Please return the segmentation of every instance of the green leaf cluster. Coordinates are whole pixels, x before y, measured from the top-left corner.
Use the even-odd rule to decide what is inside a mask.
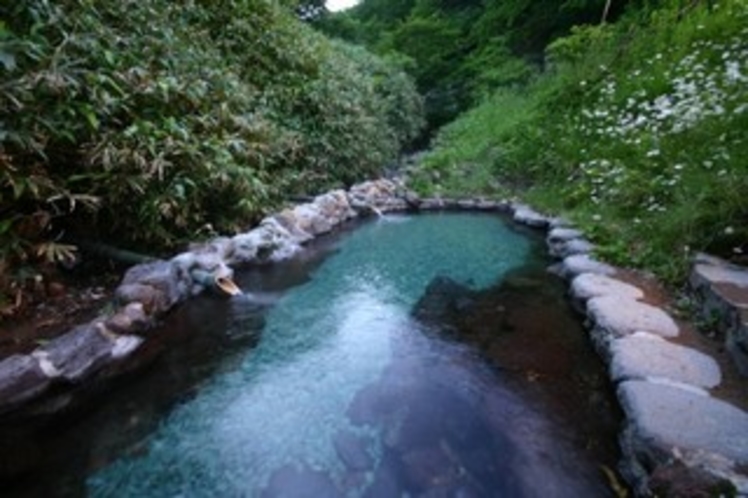
[[[705,2],[679,2],[674,0],[631,9],[615,23],[579,26],[547,46],[547,71],[530,85],[520,89],[503,89],[444,129],[437,136],[435,148],[413,179],[425,191],[497,194],[516,191],[518,186],[533,203],[573,219],[595,237],[602,255],[618,263],[648,268],[670,282],[682,281],[694,252],[705,250],[744,262],[748,253],[748,207],[744,193],[748,187],[748,141],[744,132],[748,127],[748,4],[743,0],[727,0],[715,5]]]
[[[98,239],[151,251],[170,248],[207,231],[229,233],[246,227],[291,194],[304,193],[374,175],[418,134],[423,123],[422,102],[413,83],[397,65],[346,43],[327,39],[294,15],[299,2],[256,0],[100,0],[20,0],[0,4],[0,255],[19,264],[32,261],[43,243],[71,236]]]
[[[545,47],[550,41],[568,33],[572,26],[601,20],[607,0],[569,0],[562,2],[550,0],[364,0],[353,9],[325,17],[314,25],[328,34],[361,44],[380,54],[399,53],[411,61],[409,69],[426,101],[426,112],[430,130],[435,130],[500,88],[525,85],[532,81],[543,68]],[[620,16],[625,5],[639,3],[635,2],[613,2],[606,16],[611,20]]]

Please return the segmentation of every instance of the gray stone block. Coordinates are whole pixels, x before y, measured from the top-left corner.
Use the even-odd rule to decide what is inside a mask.
[[[127,271],[121,284],[115,292],[115,297],[121,304],[125,305],[131,302],[141,302],[144,306],[147,313],[153,315],[157,315],[169,310],[172,306],[186,297],[181,291],[179,269],[170,261],[158,261],[154,262],[136,265]]]
[[[514,205],[514,209],[513,218],[515,222],[533,227],[544,228],[549,225],[549,218],[535,211],[528,206],[520,205]]]
[[[560,275],[565,278],[569,279],[583,273],[591,273],[605,275],[615,275],[616,269],[612,266],[598,261],[587,254],[579,254],[564,258],[559,271]]]
[[[628,439],[622,447],[634,453],[656,459],[656,455],[669,455],[674,448],[695,451],[701,450],[720,454],[741,464],[748,464],[748,414],[732,405],[717,399],[672,386],[636,380],[622,382],[618,388],[618,397],[627,416],[628,426],[624,436]]]
[[[0,361],[0,412],[33,398],[42,393],[50,385],[50,380],[44,373],[35,359],[30,356],[15,354]]]
[[[708,389],[718,386],[721,382],[721,372],[719,366],[713,358],[694,349],[671,343],[657,336],[646,333],[638,332],[633,335],[612,341],[610,347],[611,351],[610,370],[611,376],[614,381],[619,381],[657,377]]]
[[[636,300],[641,299],[644,295],[643,291],[637,287],[605,275],[590,273],[585,273],[577,276],[572,282],[570,292],[575,299],[582,300],[587,300],[595,297],[610,296],[621,298],[626,298]]]
[[[101,368],[112,361],[112,350],[114,342],[105,337],[94,324],[85,324],[77,327],[65,334],[51,341],[40,350],[59,373],[61,377],[71,382],[79,382],[89,377]]]
[[[659,308],[627,298],[615,296],[603,296],[590,299],[587,304],[587,314],[594,324],[593,333],[598,336],[596,340],[606,340],[627,336],[639,331],[649,332],[662,337],[676,337],[679,333],[679,329],[676,323],[666,312]]]

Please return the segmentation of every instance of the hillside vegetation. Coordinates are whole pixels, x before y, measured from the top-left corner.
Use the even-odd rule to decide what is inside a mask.
[[[695,251],[710,251],[740,260],[748,250],[748,90],[748,3],[743,0],[728,0],[713,5],[706,2],[667,2],[654,9],[634,9],[616,23],[576,26],[568,36],[556,39],[546,48],[547,71],[522,88],[498,89],[484,102],[441,131],[430,154],[412,181],[425,193],[502,195],[516,191],[538,206],[573,219],[591,233],[606,258],[622,264],[648,268],[673,283],[681,280]]]
[[[520,195],[540,208],[572,218],[593,236],[602,256],[617,263],[649,268],[673,283],[681,280],[695,251],[706,250],[740,260],[748,255],[748,119],[748,1],[673,0],[645,1],[568,0],[563,2],[512,0],[407,0],[367,0],[344,15],[321,21],[322,28],[334,35],[362,43],[381,53],[400,53],[424,94],[432,128],[461,111],[460,117],[439,130],[421,167],[411,174],[411,184],[426,195]]]
[[[0,3],[0,292],[0,309],[10,310],[18,305],[24,288],[42,283],[45,265],[71,259],[78,239],[96,240],[154,253],[215,233],[231,233],[250,224],[291,194],[314,193],[331,186],[345,184],[376,175],[422,128],[422,103],[413,83],[395,63],[373,55],[362,48],[326,38],[295,16],[302,8],[296,1],[236,0],[100,0],[21,0]]]
[[[644,1],[611,2],[607,8],[604,0],[363,0],[355,8],[319,20],[315,25],[330,35],[361,44],[378,54],[394,54],[405,62],[425,99],[429,128],[433,130],[455,118],[458,114],[477,104],[498,87],[513,87],[525,85],[542,69],[545,47],[553,39],[567,33],[574,25],[599,21],[604,14],[609,21],[618,18],[627,5],[637,9]]]

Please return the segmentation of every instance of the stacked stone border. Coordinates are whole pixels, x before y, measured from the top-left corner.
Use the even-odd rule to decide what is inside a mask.
[[[718,494],[725,485],[748,497],[748,477],[741,470],[748,462],[748,413],[710,395],[710,391],[722,383],[722,374],[716,361],[706,354],[671,342],[681,331],[667,311],[642,302],[644,291],[616,277],[621,270],[596,260],[591,254],[595,246],[566,221],[545,216],[522,204],[482,200],[420,199],[396,180],[378,180],[361,183],[347,190],[332,191],[263,219],[255,229],[230,237],[219,237],[168,259],[130,267],[116,290],[113,310],[71,330],[26,355],[17,354],[0,361],[0,414],[14,414],[33,402],[90,383],[112,378],[136,368],[131,360],[152,339],[151,329],[176,305],[207,290],[217,292],[215,281],[232,276],[235,268],[291,258],[304,244],[352,219],[392,212],[454,210],[490,211],[510,214],[517,223],[547,231],[548,252],[560,261],[549,269],[568,281],[573,305],[585,315],[593,344],[606,363],[626,420],[620,436],[622,455],[620,471],[638,496],[679,496],[677,491],[667,494],[679,482]],[[702,270],[691,277],[697,290],[705,287],[703,275],[722,263],[711,259],[701,259]],[[729,320],[743,326],[745,314],[729,314]],[[745,335],[732,334],[734,344],[740,345]]]

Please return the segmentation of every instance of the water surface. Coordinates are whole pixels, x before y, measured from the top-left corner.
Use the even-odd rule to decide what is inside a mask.
[[[67,493],[95,496],[311,496],[528,496],[605,496],[609,494],[598,465],[612,465],[615,418],[601,367],[586,343],[583,330],[564,302],[562,285],[544,272],[539,242],[507,224],[499,217],[473,214],[442,214],[408,217],[388,216],[340,237],[329,257],[287,263],[284,272],[248,272],[238,280],[249,296],[225,302],[210,299],[188,304],[164,329],[206,338],[186,342],[186,353],[167,355],[173,384],[170,391],[163,367],[154,371],[162,378],[143,378],[130,399],[150,400],[144,407],[128,404],[128,417],[121,417],[122,402],[102,408],[120,416],[92,415],[91,422],[108,430],[68,432],[101,441],[90,445],[73,479],[61,480]],[[149,383],[153,389],[179,393],[154,397],[144,395]]]

